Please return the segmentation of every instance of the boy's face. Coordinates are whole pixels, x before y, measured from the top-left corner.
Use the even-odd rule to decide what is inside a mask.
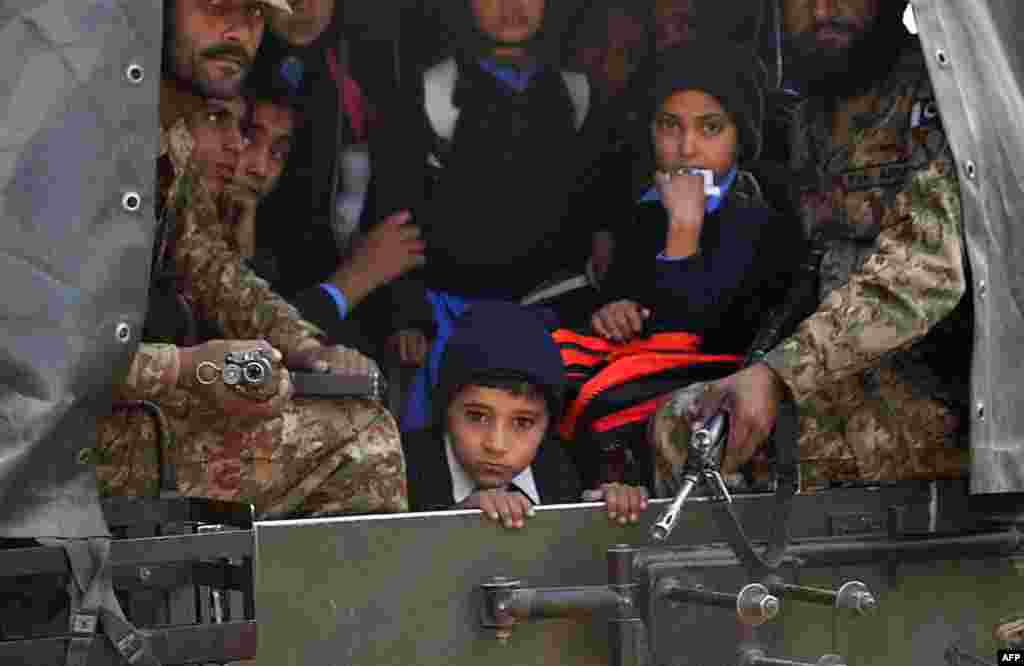
[[[228,100],[208,98],[204,109],[193,114],[189,124],[195,145],[192,157],[197,166],[203,183],[211,194],[216,198],[233,183],[243,145],[242,126],[245,109],[245,101],[240,97]]]
[[[532,38],[540,29],[543,21],[545,4],[545,0],[472,0],[472,9],[479,29],[500,44],[509,45],[521,44]]]
[[[250,122],[246,130],[247,142],[240,154],[234,184],[235,195],[258,204],[276,188],[285,167],[292,144],[294,120],[292,110],[266,101],[256,101],[253,106]]]
[[[684,90],[675,93],[665,99],[652,124],[652,134],[657,160],[657,166],[660,171],[673,172],[681,168],[700,168],[712,170],[717,177],[722,177],[729,172],[736,160],[738,149],[738,130],[735,123],[716,98],[699,90]]]
[[[481,488],[503,488],[533,461],[546,432],[549,418],[546,402],[540,397],[515,395],[505,390],[470,385],[460,390],[448,408],[447,421],[454,452],[470,478]]]

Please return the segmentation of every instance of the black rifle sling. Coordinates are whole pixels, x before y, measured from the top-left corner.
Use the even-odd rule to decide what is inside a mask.
[[[757,578],[780,566],[788,546],[788,521],[792,511],[793,499],[799,487],[799,458],[798,454],[799,416],[796,404],[791,398],[781,403],[771,439],[775,455],[775,506],[767,548],[763,555],[757,553],[738,518],[731,503],[723,501],[714,503],[713,516],[740,562]],[[811,239],[808,256],[782,304],[770,312],[755,338],[744,362],[744,368],[760,361],[780,341],[782,334],[804,315],[808,301],[816,302],[820,267],[824,251],[823,241],[817,236]]]

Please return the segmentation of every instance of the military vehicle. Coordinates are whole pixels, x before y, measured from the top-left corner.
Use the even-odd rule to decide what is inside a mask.
[[[264,665],[332,664],[337,666],[515,664],[616,665],[972,665],[1019,662],[1024,630],[1024,429],[1022,351],[1024,276],[1021,272],[1024,144],[1024,46],[1017,35],[1024,24],[1024,5],[1014,0],[912,0],[913,15],[957,162],[976,315],[971,377],[970,472],[968,480],[864,485],[797,492],[783,474],[773,492],[729,495],[716,473],[714,431],[685,473],[686,491],[674,500],[655,500],[638,526],[610,526],[599,504],[544,506],[524,531],[481,529],[479,511],[259,522],[240,532],[209,530],[193,535],[114,540],[112,565],[146,581],[173,559],[245,557],[241,573],[256,582],[237,622],[219,608],[214,619],[235,629],[209,641]],[[5,110],[1,206],[5,229],[0,271],[4,291],[0,345],[0,535],[5,541],[0,576],[37,574],[63,555],[21,539],[103,537],[105,524],[77,457],[81,432],[97,409],[92,396],[107,394],[109,368],[126,366],[145,312],[145,283],[154,230],[143,212],[152,202],[162,13],[156,0],[5,0],[0,9]],[[59,631],[46,638],[0,635],[0,663],[122,663],[113,648],[75,642],[92,633],[86,616],[80,633]],[[411,11],[444,11],[445,2],[369,3],[353,7],[371,39],[400,43],[399,17]],[[164,663],[199,663],[201,656],[174,661],[175,647],[203,637],[176,639],[174,626],[145,627]],[[117,644],[122,655],[135,656],[130,639]],[[718,3],[726,14],[746,2]],[[0,604],[0,613],[18,612],[12,603]]]

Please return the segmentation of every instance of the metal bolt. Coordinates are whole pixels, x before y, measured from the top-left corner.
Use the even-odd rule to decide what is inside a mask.
[[[983,402],[979,401],[976,405],[976,413],[978,420],[984,421],[985,417],[985,406]]]
[[[983,298],[985,296],[987,289],[987,282],[983,279],[979,280],[977,289],[979,298]]]
[[[124,210],[134,213],[138,211],[141,207],[142,197],[138,192],[132,191],[128,191],[123,194],[121,203]]]
[[[845,666],[846,662],[841,656],[837,655],[827,654],[820,658],[815,666]]]
[[[775,595],[769,594],[768,590],[764,585],[757,583],[747,584],[738,594],[736,609],[740,622],[749,626],[759,626],[776,617],[780,609],[780,602]]]
[[[871,593],[862,592],[856,594],[856,608],[859,614],[864,615],[872,614],[877,610],[878,606],[877,602]]]
[[[124,322],[117,323],[115,330],[115,337],[117,341],[123,344],[129,342],[131,338],[131,329],[130,325]]]
[[[125,78],[131,83],[136,85],[142,83],[145,78],[145,70],[142,65],[135,63],[130,63],[125,70]]]
[[[143,582],[148,582],[152,576],[152,570],[148,567],[139,567],[139,579]]]
[[[965,162],[965,171],[968,178],[973,181],[976,180],[977,174],[977,170],[976,165],[973,161],[969,160]]]
[[[947,54],[942,48],[936,50],[935,57],[939,65],[944,68],[949,66],[950,60]]]

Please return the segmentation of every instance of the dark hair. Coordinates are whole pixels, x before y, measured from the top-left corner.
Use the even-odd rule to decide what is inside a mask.
[[[453,398],[466,388],[472,386],[500,390],[516,397],[520,397],[532,401],[539,401],[544,403],[549,413],[549,418],[556,418],[557,414],[552,414],[552,396],[542,387],[533,382],[522,373],[511,372],[491,372],[472,375],[469,381],[461,385],[452,394]]]
[[[250,105],[267,103],[290,110],[294,117],[294,123],[298,125],[304,113],[304,101],[281,74],[274,68],[261,68],[252,70],[246,79],[242,92],[243,96]]]

